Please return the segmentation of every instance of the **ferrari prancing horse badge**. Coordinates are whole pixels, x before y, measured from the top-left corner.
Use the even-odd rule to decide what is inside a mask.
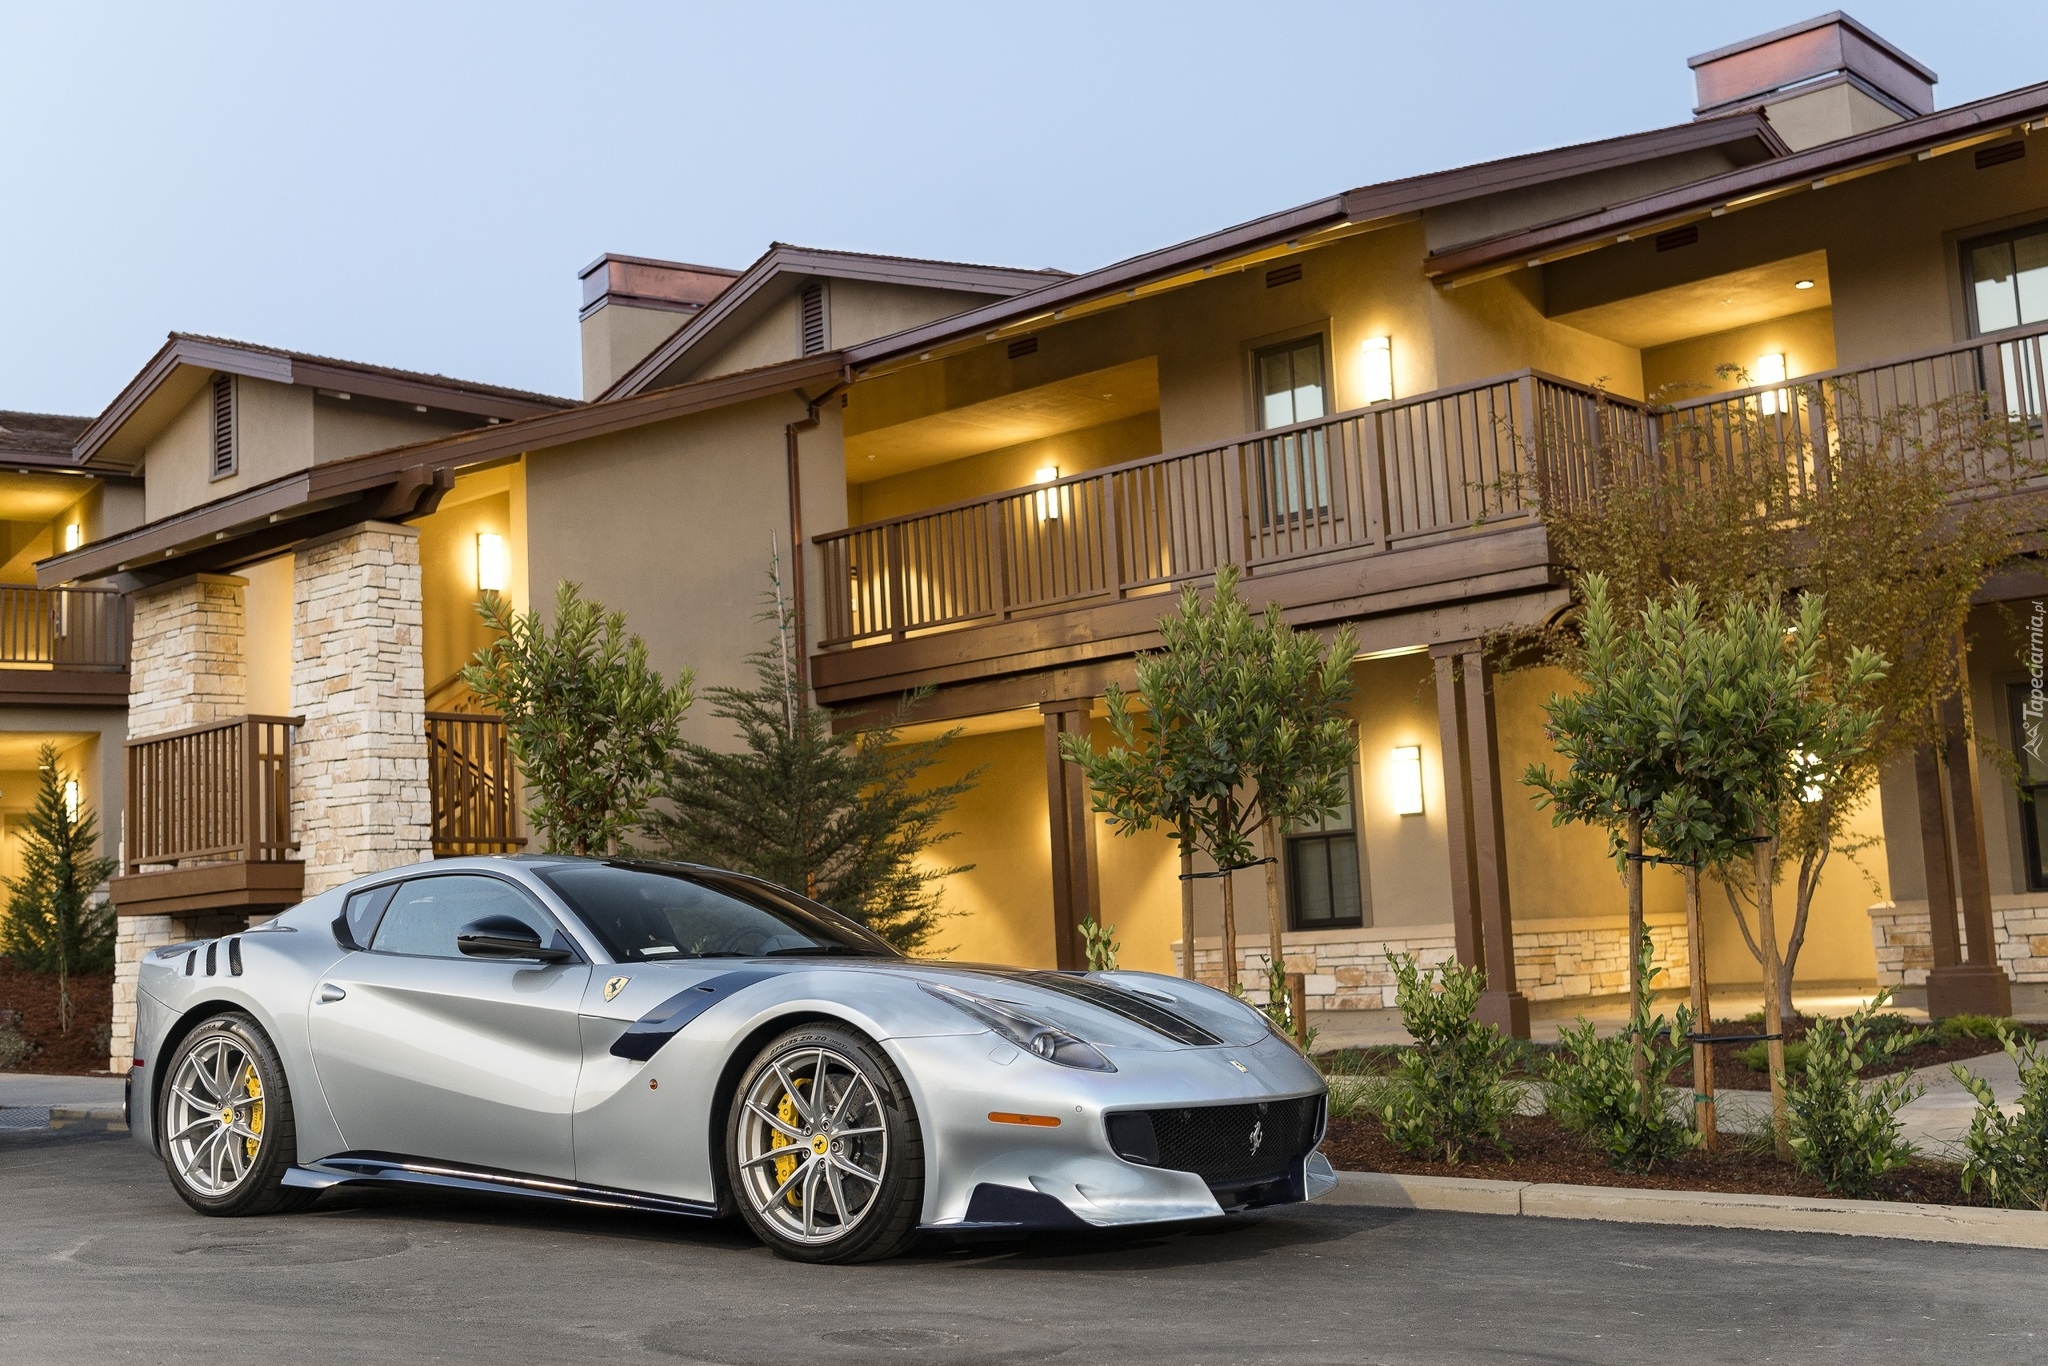
[[[607,979],[604,990],[604,998],[608,1002],[614,999],[628,985],[630,978],[623,976],[617,976]]]

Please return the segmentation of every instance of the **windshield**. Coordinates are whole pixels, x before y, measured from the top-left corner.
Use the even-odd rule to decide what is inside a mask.
[[[578,914],[617,961],[657,961],[682,958],[783,956],[826,954],[897,957],[896,951],[878,936],[829,908],[768,884],[707,869],[612,861],[550,866],[535,870]]]

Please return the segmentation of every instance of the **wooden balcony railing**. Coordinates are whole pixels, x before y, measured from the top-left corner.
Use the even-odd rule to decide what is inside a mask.
[[[41,666],[70,669],[125,671],[129,662],[128,610],[123,594],[114,590],[78,588],[42,589],[18,585],[0,585],[0,667]]]
[[[429,712],[425,715],[428,750],[432,848],[435,857],[513,852],[525,846],[527,840],[518,833],[519,816],[517,784],[502,717],[468,712]]]
[[[1966,345],[1661,407],[1640,403],[1534,371],[1377,405],[1196,449],[1156,456],[816,537],[828,591],[819,648],[840,647],[1150,593],[1236,562],[1249,576],[1329,555],[1366,556],[1526,521],[1544,499],[1569,502],[1593,496],[1604,481],[1684,464],[1770,459],[1788,461],[1782,486],[1793,500],[1813,495],[1846,425],[1905,410],[1928,422],[2007,418],[2038,458],[2048,389],[2048,326],[1999,335]],[[1887,439],[1912,440],[1911,424],[1891,423]]]
[[[253,715],[128,742],[124,843],[126,873],[198,863],[283,861],[298,849],[291,823],[291,738],[303,719]]]

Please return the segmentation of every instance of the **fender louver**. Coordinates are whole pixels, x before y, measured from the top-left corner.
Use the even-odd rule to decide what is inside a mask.
[[[235,434],[235,391],[234,376],[227,374],[217,374],[212,382],[211,398],[212,434],[210,476],[219,478],[234,474],[237,468]]]
[[[801,354],[807,356],[822,353],[826,348],[826,324],[824,286],[821,281],[813,281],[803,287],[799,295],[800,306]]]

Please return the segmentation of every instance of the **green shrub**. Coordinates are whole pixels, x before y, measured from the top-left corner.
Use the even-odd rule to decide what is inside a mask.
[[[0,1019],[0,1072],[16,1071],[25,1064],[37,1049],[17,1028],[11,1020]]]
[[[1360,1113],[1373,1114],[1378,1112],[1385,1102],[1390,1079],[1385,1073],[1370,1070],[1366,1062],[1354,1053],[1348,1051],[1314,1060],[1329,1087],[1328,1112],[1330,1120],[1344,1119]]]
[[[1400,1056],[1398,1071],[1385,1085],[1379,1109],[1388,1137],[1409,1154],[1456,1165],[1480,1144],[1508,1154],[1502,1128],[1516,1110],[1517,1090],[1504,1080],[1514,1055],[1501,1032],[1472,1018],[1485,981],[1480,970],[1449,963],[1437,969],[1421,969],[1412,955],[1386,955],[1397,981],[1397,1004],[1414,1045]]]
[[[1948,1017],[1937,1022],[1934,1027],[1934,1035],[1943,1045],[1969,1040],[2003,1042],[2016,1029],[2017,1021],[2011,1018],[1964,1014]]]
[[[1976,1099],[1979,1105],[1964,1143],[1966,1156],[1960,1181],[1966,1193],[1981,1185],[1991,1202],[2010,1208],[2048,1210],[2048,1059],[2033,1042],[2023,1048],[2009,1036],[2004,1041],[2005,1050],[2017,1064],[2021,1085],[2018,1113],[2007,1117],[1998,1105],[1989,1083],[1952,1064],[1952,1071]]]
[[[1769,1069],[1768,1044],[1759,1042],[1746,1046],[1736,1052],[1736,1058],[1754,1072],[1767,1073]],[[1789,1071],[1798,1071],[1805,1067],[1808,1057],[1808,1044],[1804,1040],[1785,1043],[1785,1053],[1786,1065]]]
[[[1121,945],[1112,938],[1116,929],[1115,925],[1103,926],[1091,917],[1082,921],[1077,928],[1084,945],[1084,952],[1089,971],[1097,972],[1116,971]]]
[[[1879,1177],[1911,1158],[1915,1149],[1900,1137],[1897,1112],[1925,1089],[1903,1074],[1864,1083],[1857,1076],[1865,1066],[1891,1061],[1896,1054],[1925,1040],[1921,1031],[1873,1028],[1873,1020],[1889,997],[1888,989],[1847,1018],[1816,1020],[1807,1035],[1808,1055],[1798,1072],[1788,1065],[1785,1079],[1791,1148],[1799,1169],[1819,1176],[1830,1192],[1855,1197],[1867,1195]]]
[[[1562,1127],[1603,1153],[1616,1170],[1641,1172],[1691,1149],[1700,1141],[1687,1122],[1684,1103],[1664,1087],[1663,1079],[1688,1060],[1690,1048],[1683,1040],[1691,1025],[1690,1009],[1680,1006],[1675,1022],[1650,1012],[1652,970],[1646,942],[1644,970],[1628,1027],[1611,1038],[1599,1039],[1592,1022],[1581,1017],[1575,1027],[1562,1032],[1559,1051],[1551,1058],[1544,1086],[1547,1107]],[[1640,1078],[1635,1068],[1638,1040],[1647,1063]]]

